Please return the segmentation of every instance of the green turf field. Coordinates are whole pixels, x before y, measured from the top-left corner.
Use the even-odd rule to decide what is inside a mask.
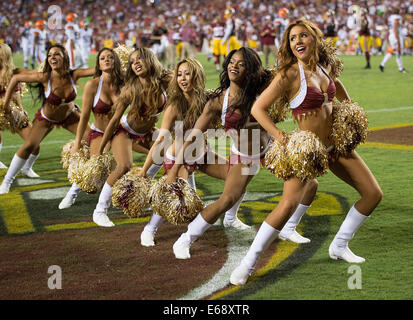
[[[349,245],[356,254],[366,257],[366,263],[360,265],[362,288],[349,289],[350,265],[342,261],[333,261],[328,258],[328,247],[344,218],[347,211],[358,198],[356,191],[329,173],[319,179],[318,205],[302,219],[302,229],[303,233],[313,240],[310,244],[300,246],[286,259],[268,270],[241,289],[225,291],[214,299],[413,299],[413,293],[413,198],[412,173],[413,146],[366,144],[357,149],[377,179],[384,193],[383,200],[368,220],[360,229]],[[19,179],[20,199],[0,195],[0,241],[12,241],[13,237],[35,232],[49,231],[53,225],[55,230],[64,229],[71,220],[82,217],[90,217],[96,204],[98,195],[80,194],[76,206],[60,212],[56,207],[70,186],[60,164],[60,154],[63,144],[74,137],[63,129],[54,129],[41,145],[40,156],[33,169],[41,175],[42,181],[36,185],[28,179]],[[367,110],[370,128],[385,127],[413,123],[413,56],[403,56],[404,67],[411,73],[399,74],[394,58],[388,62],[384,74],[377,68],[383,56],[371,56],[372,70],[364,70],[365,61],[363,56],[343,56],[344,70],[341,79],[351,97]],[[282,190],[282,183],[263,168],[248,186],[248,192],[261,192],[279,194]],[[266,206],[251,200],[242,205],[240,213],[247,223],[258,225],[277,202]],[[7,165],[22,142],[18,135],[2,132],[3,149],[0,154],[0,160]],[[198,173],[196,177],[197,186],[204,196],[216,194],[222,187],[223,183]],[[207,61],[206,54],[197,56],[205,68],[208,88],[216,88],[219,77],[212,61]],[[31,97],[28,93],[23,99],[23,105],[32,119],[38,107],[34,105]],[[288,120],[279,127],[289,131],[296,127],[292,121]],[[14,56],[16,67],[22,67],[22,56],[18,54]],[[145,156],[134,154],[135,164],[142,164]],[[78,89],[76,103],[81,104],[83,86]],[[92,54],[89,64],[94,66],[95,58]],[[0,170],[0,177],[4,176],[6,170]],[[113,207],[109,213],[117,212]],[[26,212],[26,216],[15,213]],[[84,79],[79,82],[84,86]]]

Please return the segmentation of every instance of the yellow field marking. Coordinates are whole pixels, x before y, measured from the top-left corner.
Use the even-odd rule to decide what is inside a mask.
[[[337,215],[342,213],[341,206],[338,200],[333,196],[332,195],[320,192],[321,193],[317,193],[317,197],[316,198],[309,209],[306,213],[306,214],[310,216],[333,215]]]
[[[386,149],[390,149],[405,150],[413,150],[413,146],[407,145],[391,144],[387,143],[373,142],[367,142],[363,144],[360,146],[371,147]]]
[[[94,222],[90,221],[91,222],[78,222],[74,223],[58,224],[47,225],[43,227],[47,231],[57,231],[75,229],[84,229],[94,227],[98,227]],[[146,217],[136,218],[132,218],[114,219],[112,220],[115,225],[132,224],[139,223],[143,223],[149,221],[150,217],[148,216],[144,216]]]
[[[276,252],[272,256],[265,266],[256,271],[248,280],[248,284],[255,281],[275,268],[292,254],[299,246],[299,244],[289,241],[279,241]],[[322,193],[313,201],[312,205],[307,214],[311,216],[328,215],[341,214],[341,206],[337,199],[333,196],[325,193]],[[271,202],[266,202],[266,203],[255,201],[249,201],[241,205],[256,209],[272,210],[276,204]],[[214,300],[219,299],[242,288],[242,286],[234,286],[219,292],[210,297],[209,300]],[[279,201],[282,196],[276,196],[267,200],[271,201]],[[297,225],[297,231],[301,234],[301,225]],[[266,219],[262,215],[261,220]]]
[[[288,258],[299,246],[298,244],[288,241],[279,241],[276,252],[270,259],[268,263],[254,274],[248,279],[248,284],[249,284],[257,280],[264,275],[270,271],[275,268],[282,262]],[[209,300],[214,300],[219,299],[238,290],[242,288],[242,286],[234,286],[232,287],[217,293],[209,298]]]
[[[35,229],[26,208],[25,203],[20,193],[14,190],[6,194],[0,195],[0,207],[5,225],[9,234],[21,234],[35,231]]]
[[[57,182],[40,184],[36,185],[24,186],[19,186],[14,188],[13,191],[21,192],[36,191],[34,190],[47,189],[53,188],[70,185],[70,182],[66,181],[67,182]]]
[[[398,124],[388,125],[380,126],[369,128],[369,131],[374,131],[386,129],[399,128],[409,126],[413,126],[413,123],[406,123],[402,124]]]

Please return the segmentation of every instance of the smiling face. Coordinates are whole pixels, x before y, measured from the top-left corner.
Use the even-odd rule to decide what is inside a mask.
[[[238,51],[233,54],[228,64],[227,71],[230,81],[238,82],[242,81],[244,76],[246,72],[246,64],[244,60],[243,54],[239,51]]]
[[[304,62],[308,61],[311,56],[314,52],[315,40],[311,33],[306,27],[299,25],[292,27],[289,36],[289,42],[290,48],[293,53],[297,58],[299,60]]]
[[[184,93],[188,93],[192,90],[192,86],[191,82],[192,78],[192,75],[190,71],[189,64],[185,62],[181,64],[178,68],[177,73],[177,82],[179,87],[183,92]]]
[[[139,51],[135,51],[131,56],[130,59],[132,71],[138,76],[143,77],[149,70],[146,61],[141,55]]]
[[[49,52],[47,58],[49,64],[53,71],[61,68],[63,67],[64,55],[60,48],[56,47],[52,47]]]
[[[109,50],[104,50],[100,53],[99,60],[99,69],[102,71],[107,72],[113,69],[115,60],[114,55],[114,53]]]

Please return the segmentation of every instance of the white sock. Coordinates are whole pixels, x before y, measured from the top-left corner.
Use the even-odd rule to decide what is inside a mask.
[[[0,142],[0,153],[2,149],[2,142]]]
[[[196,186],[195,179],[193,171],[192,173],[188,175],[187,181],[190,187],[196,191]]]
[[[73,183],[66,196],[69,196],[73,198],[76,198],[80,191],[81,191],[79,187],[78,187],[76,183]]]
[[[149,232],[153,234],[154,236],[156,233],[158,228],[163,221],[164,219],[160,216],[157,214],[153,213],[149,222],[144,228],[144,230]]]
[[[195,241],[200,237],[201,237],[204,232],[212,226],[212,225],[206,222],[202,216],[200,212],[195,219],[188,225],[188,229],[186,233],[185,234],[190,242],[191,244]]]
[[[111,203],[112,189],[112,188],[106,181],[100,193],[98,203],[96,207],[96,211],[106,211],[109,207]]]
[[[30,154],[30,155],[22,169],[23,172],[25,172],[31,169],[34,163],[37,159],[40,156],[38,155]]]
[[[224,219],[228,224],[228,225],[232,225],[232,223],[236,220],[238,211],[241,204],[244,198],[246,193],[243,193],[240,197],[238,201],[233,205],[234,206],[227,211],[226,211]]]
[[[11,185],[22,167],[23,167],[26,162],[26,159],[24,159],[20,158],[17,154],[15,154],[9,166],[9,168],[6,174],[2,183],[2,184],[6,183],[9,185]]]
[[[306,212],[310,207],[305,205],[299,204],[296,209],[295,211],[287,222],[284,226],[280,232],[283,236],[287,237],[293,233],[300,222],[301,219]]]
[[[347,246],[349,241],[353,238],[355,233],[360,227],[363,223],[368,217],[368,216],[361,214],[353,205],[350,209],[345,219],[341,225],[339,230],[334,238],[333,242],[336,248],[335,253],[340,256],[344,250],[345,250]]]
[[[241,261],[241,264],[248,269],[250,274],[254,269],[257,262],[260,256],[269,246],[277,237],[279,233],[279,231],[264,221],[262,224],[255,237],[252,244],[249,249],[247,253]]]
[[[402,61],[401,54],[400,56],[397,52],[396,54],[396,62],[400,71],[401,69],[402,71],[403,67]]]
[[[380,65],[383,67],[384,67],[387,62],[392,56],[392,54],[388,53],[387,52],[383,59]]]
[[[152,164],[150,168],[148,169],[147,174],[151,179],[153,179],[161,168],[162,166],[163,165]]]

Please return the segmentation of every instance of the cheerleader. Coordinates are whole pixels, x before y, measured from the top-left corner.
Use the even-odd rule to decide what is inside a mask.
[[[107,210],[110,206],[113,186],[115,182],[131,169],[133,163],[132,150],[132,145],[135,140],[142,146],[149,149],[153,143],[152,136],[156,129],[155,125],[166,105],[167,99],[165,91],[171,79],[171,73],[165,70],[150,49],[144,48],[138,48],[130,54],[125,83],[115,103],[115,112],[108,124],[99,147],[98,154],[102,154],[107,143],[112,139],[111,144],[112,153],[116,161],[116,168],[109,176],[101,191],[97,205],[93,213],[93,220],[97,225],[105,227],[113,227],[114,223],[107,217]],[[147,176],[154,177],[162,165],[153,164],[147,171]],[[129,112],[124,115],[124,111],[130,106]]]
[[[271,77],[271,72],[263,69],[261,61],[257,53],[249,48],[243,47],[239,49],[231,51],[223,63],[223,70],[220,77],[220,85],[205,106],[201,115],[195,124],[194,129],[203,132],[209,128],[210,124],[215,122],[217,118],[221,120],[226,132],[233,140],[229,162],[225,164],[216,163],[212,164],[207,163],[207,167],[216,168],[215,171],[225,175],[225,184],[223,192],[219,199],[202,210],[188,226],[187,232],[182,234],[172,247],[177,259],[190,259],[190,245],[216,222],[219,217],[229,209],[234,209],[231,215],[225,214],[224,226],[230,226],[234,223],[241,223],[236,217],[236,213],[246,191],[246,187],[253,177],[266,151],[270,141],[270,137],[258,124],[250,115],[250,109],[258,94],[264,89]],[[183,154],[186,148],[191,145],[192,133],[187,139],[177,157],[175,164],[168,172],[167,184],[175,181],[184,158]],[[246,130],[250,138],[254,128],[258,130],[259,134],[256,141],[242,139],[238,139],[241,128]]]
[[[33,72],[19,68],[15,68],[13,62],[12,52],[10,47],[5,44],[0,44],[0,99],[3,100],[6,92],[6,89],[13,75],[18,74],[25,72]],[[37,147],[29,156],[28,160],[22,170],[22,175],[32,178],[36,178],[40,176],[33,171],[32,167],[39,154],[40,147]],[[30,130],[32,126],[28,121],[24,123],[22,128],[17,128],[16,132],[18,133],[23,140],[26,140],[28,138]],[[13,101],[22,111],[23,109],[21,103],[21,91],[20,86],[16,86],[15,90],[11,97],[11,101]],[[7,166],[0,162],[0,169],[7,169]],[[0,132],[0,152],[2,147],[1,130]]]
[[[82,109],[79,124],[77,128],[75,143],[71,151],[72,155],[81,149],[81,141],[85,134],[88,134],[88,144],[90,148],[90,156],[96,155],[105,130],[113,113],[112,106],[119,94],[123,82],[123,78],[120,59],[114,50],[109,48],[102,48],[97,54],[94,79],[88,81],[85,85],[82,100]],[[81,189],[74,182],[70,189],[59,205],[59,209],[65,209],[71,207],[75,201]],[[91,112],[93,112],[94,120],[88,133],[86,131],[89,123]]]
[[[93,75],[94,69],[76,69],[71,71],[69,68],[69,58],[66,50],[61,44],[54,44],[48,49],[44,67],[41,72],[34,72],[17,74],[12,77],[4,98],[4,107],[7,113],[10,109],[9,105],[16,87],[21,82],[34,83],[38,83],[39,92],[39,96],[43,101],[42,107],[37,112],[34,118],[32,127],[24,143],[18,150],[14,156],[4,179],[0,187],[0,194],[8,193],[11,185],[19,171],[30,159],[30,155],[34,153],[39,147],[41,142],[53,128],[55,126],[61,126],[76,135],[77,126],[78,126],[80,115],[79,107],[73,103],[77,95],[76,85],[75,84],[79,78]],[[87,139],[87,133],[83,138]]]
[[[157,155],[161,154],[161,145],[166,142],[169,137],[171,131],[173,133],[179,129],[175,127],[176,121],[183,121],[182,132],[182,137],[190,129],[192,129],[195,123],[201,114],[204,106],[207,101],[208,96],[205,90],[205,74],[202,66],[197,60],[190,58],[186,58],[178,63],[175,69],[173,81],[170,83],[168,94],[168,105],[163,117],[160,133],[149,153],[142,169],[138,174],[143,177]],[[210,176],[220,179],[225,180],[228,169],[228,164],[226,160],[208,149],[200,156],[194,154],[194,161],[186,161],[179,171],[178,176],[186,179],[191,187],[196,190],[196,186],[194,176],[194,170],[199,170]],[[145,227],[141,235],[141,244],[144,246],[155,246],[154,238],[157,230],[163,219],[159,215],[154,213],[149,222]],[[176,137],[165,154],[163,163],[165,174],[173,167],[176,157],[176,149],[177,142]],[[237,218],[233,222],[231,226],[241,229],[249,228]],[[216,164],[207,164],[208,157],[212,158]],[[231,215],[233,211],[228,211],[227,216]],[[238,207],[233,209],[236,214]]]
[[[284,134],[273,122],[268,114],[268,109],[278,98],[283,97],[288,100],[294,117],[298,122],[300,130],[307,130],[314,133],[330,153],[329,170],[339,178],[354,188],[360,193],[361,197],[351,208],[329,248],[329,254],[332,259],[342,259],[350,263],[360,263],[366,260],[361,257],[357,256],[349,250],[348,243],[358,229],[381,201],[382,192],[374,176],[356,151],[352,150],[345,156],[333,155],[335,147],[332,132],[333,125],[332,110],[332,100],[336,97],[340,102],[350,98],[341,82],[336,78],[337,70],[328,62],[329,58],[321,49],[323,43],[323,33],[313,24],[305,20],[297,20],[289,25],[285,33],[279,53],[278,72],[268,87],[259,97],[252,108],[252,114],[267,132],[272,136],[282,145],[284,141]],[[235,285],[245,284],[253,270],[259,257],[277,236],[303,197],[307,182],[294,176],[285,180],[282,197],[276,208],[270,213],[262,224],[249,250],[238,266],[231,274],[230,282]]]

